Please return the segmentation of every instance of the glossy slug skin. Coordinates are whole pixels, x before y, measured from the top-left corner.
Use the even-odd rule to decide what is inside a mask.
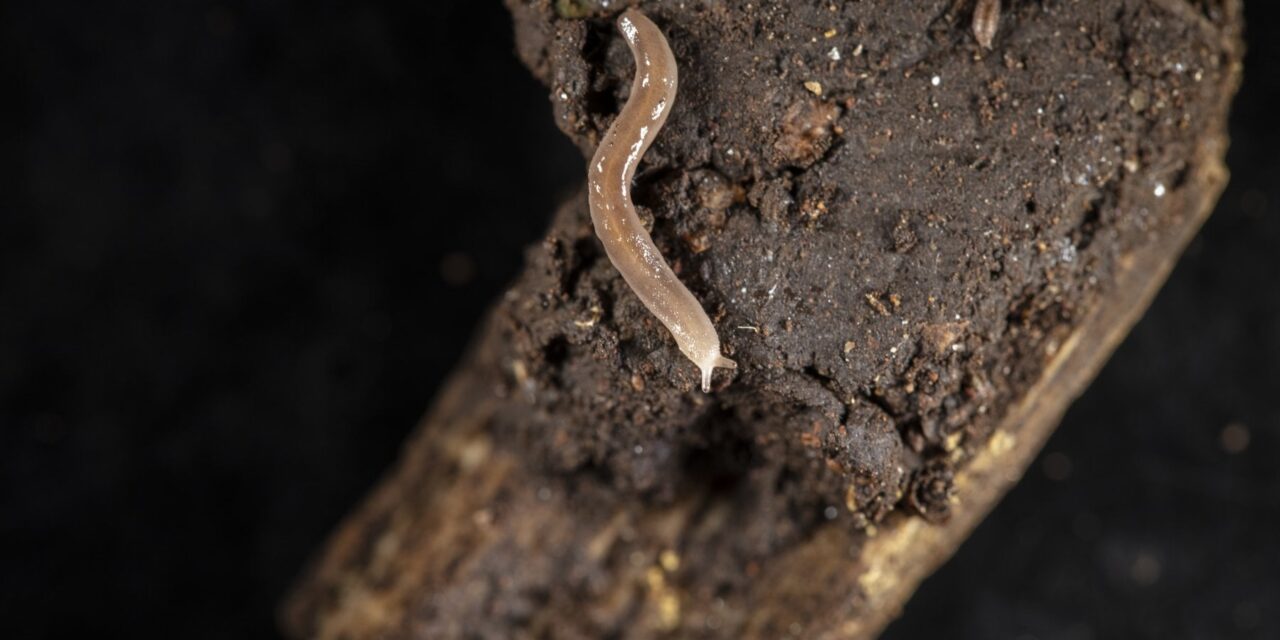
[[[978,43],[984,48],[990,50],[997,32],[1001,13],[1001,0],[976,0],[973,12],[972,30]]]
[[[589,202],[593,224],[610,260],[644,304],[670,331],[682,352],[700,368],[702,391],[709,391],[713,368],[736,368],[736,364],[721,354],[719,338],[712,323],[700,304],[678,279],[658,251],[637,215],[630,196],[630,185],[639,161],[665,122],[675,99],[677,88],[677,68],[673,54],[660,30],[639,11],[632,9],[623,13],[617,23],[635,59],[636,70],[629,99],[605,135],[588,169]]]

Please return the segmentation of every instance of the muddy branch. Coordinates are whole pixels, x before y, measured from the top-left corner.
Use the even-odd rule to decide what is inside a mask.
[[[695,369],[608,263],[592,231],[584,195],[564,203],[542,242],[528,251],[526,271],[494,307],[475,343],[389,475],[337,531],[284,609],[285,627],[297,637],[849,637],[874,637],[1022,473],[1060,418],[1143,311],[1225,186],[1226,116],[1242,56],[1239,4],[1212,0],[1003,2],[989,50],[974,38],[974,8],[941,0],[930,2],[637,2],[672,41],[682,85],[667,126],[644,159],[632,193],[658,247],[709,314],[738,370],[704,395]],[[632,60],[611,22],[621,8],[584,0],[510,0],[521,58],[549,88],[557,124],[589,157],[629,91]]]

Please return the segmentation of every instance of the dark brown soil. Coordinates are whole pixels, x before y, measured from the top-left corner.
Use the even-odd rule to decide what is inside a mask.
[[[858,543],[833,543],[849,557],[797,543],[839,531],[867,540],[890,514],[944,524],[956,500],[955,479],[1116,280],[1134,251],[1185,227],[1188,203],[1206,197],[1186,178],[1204,132],[1221,130],[1235,74],[1235,29],[1215,3],[1080,1],[1006,3],[991,52],[973,41],[967,2],[635,2],[666,32],[681,67],[681,90],[669,122],[642,163],[633,193],[657,245],[712,316],[737,372],[717,375],[712,395],[697,391],[697,371],[619,277],[597,244],[581,194],[561,207],[543,243],[528,250],[526,272],[499,303],[472,356],[438,406],[395,479],[385,484],[335,541],[329,557],[291,609],[296,633],[349,631],[508,638],[517,628],[533,637],[647,637],[666,633],[758,637],[803,634],[808,620],[859,621]],[[519,55],[549,89],[558,125],[587,156],[627,96],[633,62],[613,26],[619,2],[506,0],[515,17]],[[840,632],[861,638],[883,620]],[[775,568],[814,567],[812,576]]]
[[[951,472],[1025,388],[1114,271],[1116,256],[1161,230],[1160,202],[1179,187],[1193,133],[1217,112],[1222,57],[1206,32],[1214,13],[1186,22],[1151,2],[1014,3],[1005,10],[993,52],[981,51],[970,32],[968,8],[944,0],[918,3],[644,3],[640,5],[666,32],[681,65],[681,91],[669,123],[644,161],[634,190],[659,246],[714,318],[728,353],[742,365],[732,380],[720,377],[710,397],[696,392],[696,371],[602,256],[580,197],[562,210],[543,245],[528,252],[530,267],[498,311],[509,402],[498,424],[546,470],[662,501],[712,476],[749,480],[760,503],[743,524],[771,532],[759,552],[768,553],[826,517],[864,528],[903,506],[933,520],[947,517]],[[522,59],[549,86],[559,126],[588,155],[627,95],[633,62],[609,19],[617,13],[582,2],[510,2]]]

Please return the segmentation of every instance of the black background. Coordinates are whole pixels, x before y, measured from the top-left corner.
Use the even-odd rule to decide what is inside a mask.
[[[22,638],[83,636],[272,637],[275,605],[308,556],[381,473],[461,352],[483,310],[520,268],[523,247],[536,240],[555,204],[579,182],[583,160],[553,126],[547,96],[513,56],[509,20],[498,0],[345,3],[262,0],[234,4],[140,0],[121,4],[56,2],[0,4],[4,84],[10,90],[0,106],[0,636]],[[1278,55],[1274,3],[1248,6],[1251,51],[1232,123],[1231,186],[1154,306],[1060,428],[1031,472],[945,568],[925,585],[889,638],[1280,637],[1280,176],[1275,123]]]

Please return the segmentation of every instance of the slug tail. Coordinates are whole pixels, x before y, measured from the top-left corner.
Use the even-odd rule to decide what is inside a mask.
[[[709,393],[713,370],[716,368],[737,369],[736,362],[717,353],[706,361],[698,364],[701,372],[701,388],[704,393]]]

